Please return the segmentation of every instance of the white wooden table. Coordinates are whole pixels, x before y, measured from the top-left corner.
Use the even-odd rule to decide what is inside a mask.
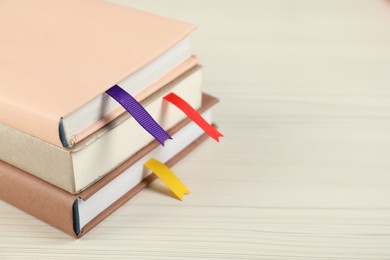
[[[156,1],[148,0],[118,1],[123,4],[198,24],[199,28],[193,39],[194,50],[202,57],[205,74],[205,91],[220,97],[222,101],[215,111],[215,118],[226,137],[218,144],[210,140],[173,169],[193,191],[182,203],[161,193],[158,181],[144,191],[82,239],[74,240],[61,232],[5,203],[0,202],[0,259],[245,259],[390,259],[390,2],[378,0],[296,0],[186,1],[172,0]]]

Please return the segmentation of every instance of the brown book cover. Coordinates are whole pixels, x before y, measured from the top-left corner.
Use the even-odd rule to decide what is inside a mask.
[[[80,198],[87,200],[97,192],[121,174],[132,165],[159,145],[158,141],[154,141],[129,159],[100,180],[79,194],[73,194],[69,193],[8,164],[0,161],[0,199],[5,201],[44,221],[53,226],[76,238],[83,236],[108,216],[140,191],[156,178],[155,174],[151,174],[132,189],[108,207],[80,230],[75,219],[77,216],[77,199]],[[188,154],[208,137],[203,135],[197,139],[169,160],[166,165],[171,166]],[[204,94],[202,108],[198,111],[203,113],[219,101],[215,98]],[[173,135],[190,122],[187,118],[171,129],[168,134]]]

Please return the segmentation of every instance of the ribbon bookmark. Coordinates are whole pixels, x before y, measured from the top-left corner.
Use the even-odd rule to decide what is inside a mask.
[[[207,133],[207,134],[218,142],[219,142],[219,138],[224,136],[218,131],[218,130],[211,125],[192,107],[184,100],[180,97],[173,93],[170,93],[163,98],[173,104],[180,109],[193,121]]]
[[[169,135],[150,115],[141,104],[128,93],[117,85],[113,86],[113,87],[106,91],[106,93],[116,100],[120,104],[128,111],[139,124],[157,140],[164,146],[165,139],[173,139]]]
[[[175,195],[178,199],[183,200],[183,196],[186,194],[190,193],[189,189],[183,184],[167,166],[159,161],[153,158],[152,158],[144,164],[144,166],[156,174],[168,187]]]

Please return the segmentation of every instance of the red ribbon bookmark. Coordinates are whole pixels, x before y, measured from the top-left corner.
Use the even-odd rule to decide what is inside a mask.
[[[170,93],[164,97],[164,99],[173,104],[181,110],[193,121],[207,133],[207,134],[218,142],[219,142],[219,137],[223,137],[223,135],[215,128],[211,125],[192,107],[184,100],[182,98],[171,92],[172,93]]]

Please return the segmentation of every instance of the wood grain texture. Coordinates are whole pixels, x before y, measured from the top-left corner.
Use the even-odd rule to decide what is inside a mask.
[[[387,1],[357,0],[272,0],[156,1],[148,0],[120,1],[115,2],[195,23],[200,27],[193,38],[194,49],[203,60],[205,75],[204,90],[219,97],[222,101],[215,111],[216,120],[225,137],[219,145],[210,139],[173,169],[193,192],[182,202],[173,199],[159,181],[155,183],[106,220],[84,238],[78,241],[0,201],[0,259],[390,259],[390,253],[390,32],[390,5]]]

